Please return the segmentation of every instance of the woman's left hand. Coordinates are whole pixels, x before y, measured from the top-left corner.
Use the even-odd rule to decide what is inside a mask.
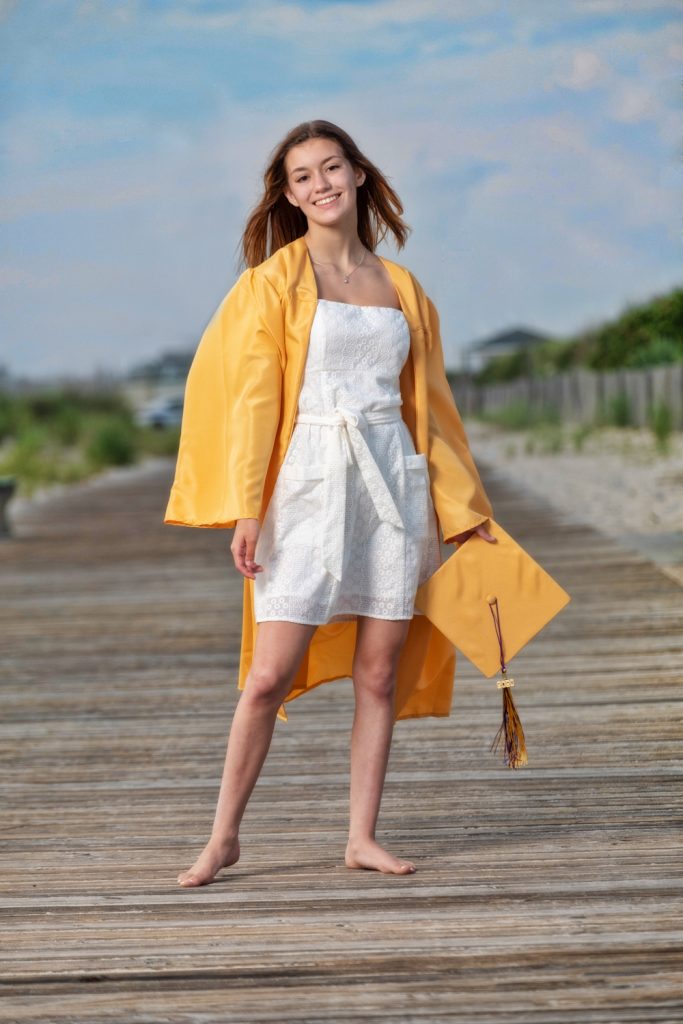
[[[457,535],[452,540],[459,545],[460,545],[470,537],[474,532],[489,542],[497,543],[497,539],[481,524],[474,528]]]

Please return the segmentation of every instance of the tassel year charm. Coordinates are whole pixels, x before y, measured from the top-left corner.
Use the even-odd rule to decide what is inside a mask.
[[[528,763],[528,759],[522,725],[512,696],[511,689],[514,684],[514,679],[507,676],[497,598],[493,595],[489,595],[487,599],[493,618],[499,645],[502,676],[497,682],[497,688],[502,689],[503,705],[503,720],[491,746],[492,751],[497,751],[501,738],[505,738],[505,750],[504,761],[509,768],[516,769]]]

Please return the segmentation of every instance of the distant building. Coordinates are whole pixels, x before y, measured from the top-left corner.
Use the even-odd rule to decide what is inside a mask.
[[[122,390],[131,403],[134,409],[139,410],[162,399],[171,399],[182,398],[184,394],[185,384],[194,353],[193,350],[182,352],[167,352],[155,359],[133,368],[122,382]]]
[[[541,334],[524,328],[518,328],[501,332],[491,337],[472,343],[463,349],[463,365],[466,372],[471,373],[477,373],[493,358],[502,355],[510,355],[526,349],[531,349],[549,340],[550,336]]]

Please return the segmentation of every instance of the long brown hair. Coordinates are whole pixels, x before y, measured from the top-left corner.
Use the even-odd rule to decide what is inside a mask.
[[[328,138],[337,142],[352,165],[365,171],[366,179],[357,192],[358,236],[363,245],[372,252],[391,230],[399,249],[404,247],[411,228],[402,220],[403,206],[397,194],[382,173],[359,149],[351,137],[341,128],[326,120],[310,120],[293,127],[273,151],[264,175],[264,192],[261,199],[249,215],[241,242],[242,259],[248,268],[258,265],[280,248],[304,234],[307,229],[307,219],[300,209],[290,203],[284,193],[287,182],[284,158],[292,147],[314,138]]]

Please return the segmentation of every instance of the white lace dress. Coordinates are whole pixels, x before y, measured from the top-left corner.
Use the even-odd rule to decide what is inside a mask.
[[[272,493],[257,542],[254,560],[264,568],[254,576],[255,621],[282,620],[316,624],[353,619],[358,615],[387,619],[409,619],[420,612],[414,606],[415,589],[442,564],[438,528],[430,492],[426,456],[416,453],[411,434],[401,416],[399,375],[409,354],[410,333],[403,311],[388,307],[362,306],[329,300],[318,300],[292,437]]]

